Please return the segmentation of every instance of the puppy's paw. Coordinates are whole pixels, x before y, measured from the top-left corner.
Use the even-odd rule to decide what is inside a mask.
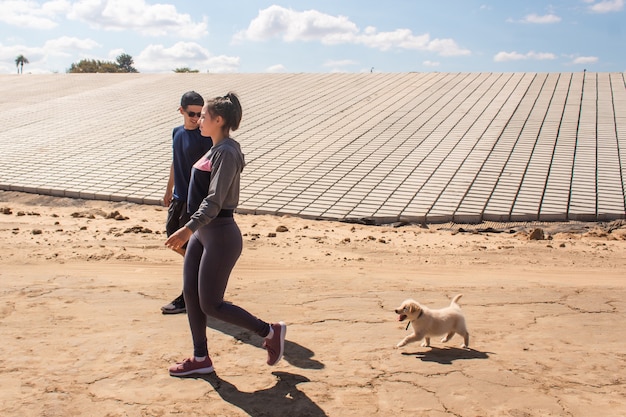
[[[463,349],[469,349],[469,346],[464,343],[459,346]]]
[[[406,342],[402,341],[398,343],[395,347],[397,349],[402,347],[406,345]]]
[[[420,345],[423,347],[430,347],[430,344],[428,342],[424,342]]]

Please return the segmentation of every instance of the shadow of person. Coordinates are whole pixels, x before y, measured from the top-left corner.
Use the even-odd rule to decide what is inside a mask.
[[[415,357],[425,362],[436,362],[441,364],[450,365],[456,360],[485,359],[489,358],[489,352],[482,352],[472,349],[466,349],[451,347],[438,348],[436,347],[431,347],[429,351],[410,353],[406,352],[402,354],[404,355],[417,356]]]
[[[271,416],[293,416],[326,417],[326,413],[305,394],[297,388],[297,384],[311,381],[304,376],[280,371],[271,372],[278,378],[277,384],[270,388],[253,392],[242,392],[233,384],[221,378],[215,373],[194,377],[198,379],[202,379],[210,383],[223,400],[239,408],[252,417]]]
[[[312,358],[314,356],[314,352],[307,348],[294,342],[292,342],[287,339],[285,341],[283,359],[294,366],[303,369],[324,369],[324,364]],[[262,348],[262,340],[257,336],[242,328],[211,317],[207,317],[207,327],[211,328],[233,337],[237,340],[250,345]],[[290,335],[287,332],[287,337]]]

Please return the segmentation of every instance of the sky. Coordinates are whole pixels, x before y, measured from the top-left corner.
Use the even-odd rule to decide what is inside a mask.
[[[166,73],[182,68],[214,73],[454,72],[626,72],[626,0],[556,0],[552,1],[472,0],[326,0],[306,1],[224,0],[220,1],[154,0],[0,0],[0,74],[17,74],[15,58],[21,54],[28,59],[23,73],[65,73],[73,63],[88,59],[114,62],[122,52],[132,56],[135,68],[142,73]]]

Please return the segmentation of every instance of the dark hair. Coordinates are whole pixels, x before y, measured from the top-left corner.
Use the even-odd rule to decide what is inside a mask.
[[[238,97],[234,92],[230,92],[222,97],[218,97],[211,99],[206,102],[206,110],[211,116],[213,118],[220,116],[224,119],[224,124],[223,128],[227,133],[230,131],[236,131],[239,127],[242,116],[242,108]]]
[[[204,104],[204,100],[200,94],[194,91],[189,91],[185,93],[184,93],[182,97],[181,98],[181,108],[182,106],[184,110],[185,109],[190,105],[196,105],[203,106]]]

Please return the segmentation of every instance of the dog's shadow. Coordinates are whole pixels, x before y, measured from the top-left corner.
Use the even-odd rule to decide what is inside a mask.
[[[430,347],[430,350],[419,352],[403,352],[402,355],[413,356],[425,362],[436,362],[443,365],[450,365],[456,360],[484,359],[488,359],[490,352],[481,352],[471,348],[465,349],[454,347],[443,347],[445,348]]]
[[[324,364],[314,359],[313,360],[314,352],[307,348],[294,342],[292,342],[287,339],[285,341],[283,359],[292,365],[299,368],[306,369],[324,369]],[[207,319],[207,327],[211,328],[233,337],[237,340],[243,343],[262,348],[262,340],[257,336],[237,326],[209,317]]]
[[[225,401],[241,409],[249,416],[298,416],[327,417],[324,411],[305,394],[297,388],[297,384],[310,381],[306,376],[277,371],[271,373],[279,379],[273,387],[253,392],[242,392],[233,384],[221,378],[215,373],[194,377],[198,379],[202,379],[208,382],[222,398]]]

